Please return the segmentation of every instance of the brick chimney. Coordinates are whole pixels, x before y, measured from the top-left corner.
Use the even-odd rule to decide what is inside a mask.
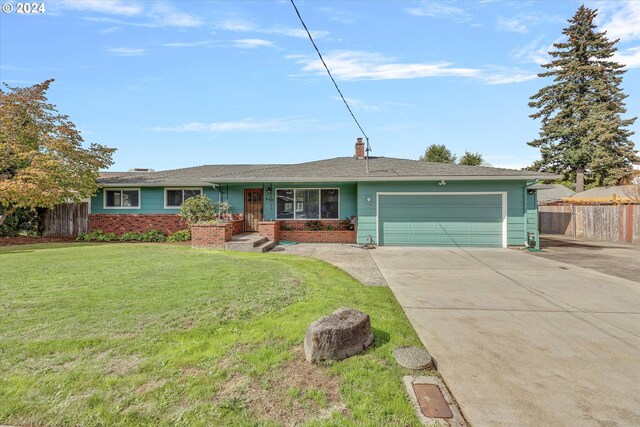
[[[355,158],[358,159],[364,159],[365,157],[365,145],[363,142],[362,138],[357,138],[357,141],[355,145]]]

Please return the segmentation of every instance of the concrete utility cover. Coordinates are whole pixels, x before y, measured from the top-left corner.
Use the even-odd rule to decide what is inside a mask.
[[[420,376],[418,377],[406,376],[402,378],[407,392],[418,417],[423,424],[429,426],[436,426],[465,427],[467,425],[449,391],[444,383],[440,378],[433,376]]]
[[[413,389],[423,415],[433,418],[452,418],[453,415],[442,393],[437,385],[433,384],[413,384]]]
[[[398,347],[393,351],[393,355],[399,365],[408,369],[417,370],[428,369],[433,366],[433,361],[431,356],[425,349],[414,346],[401,346],[403,347]]]

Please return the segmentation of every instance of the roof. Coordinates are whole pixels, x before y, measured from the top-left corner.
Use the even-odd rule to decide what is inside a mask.
[[[535,184],[537,185],[530,186],[529,189],[537,190],[537,198],[538,202],[545,202],[558,201],[571,196],[576,193],[562,184]]]
[[[610,187],[597,187],[581,192],[573,194],[572,196],[565,199],[565,202],[578,204],[587,203],[626,203],[631,202],[631,200],[624,191],[632,186],[612,186]]]
[[[442,180],[486,180],[509,179],[527,180],[542,179],[558,179],[557,175],[547,173],[480,166],[468,166],[384,157],[371,157],[369,161],[369,172],[366,171],[366,160],[351,157],[339,157],[330,159],[294,164],[258,165],[212,165],[166,171],[145,173],[130,176],[109,178],[99,180],[100,185],[130,185],[134,184],[143,186],[162,185],[202,185],[206,183],[261,182],[318,182],[365,181]]]

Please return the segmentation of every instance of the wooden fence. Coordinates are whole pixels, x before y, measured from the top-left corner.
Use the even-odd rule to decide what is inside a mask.
[[[569,236],[594,240],[602,240],[620,243],[627,243],[640,244],[640,205],[589,205],[539,206],[539,231],[543,234],[561,234]]]
[[[88,203],[84,202],[83,203],[73,204],[72,203],[59,205],[51,209],[47,209],[44,214],[44,236],[76,236],[82,233],[86,233],[88,229]]]

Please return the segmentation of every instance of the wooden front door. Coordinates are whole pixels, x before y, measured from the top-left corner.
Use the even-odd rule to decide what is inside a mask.
[[[264,205],[263,200],[263,189],[245,189],[244,206],[244,231],[249,232],[258,231],[258,223],[263,220],[263,209]]]

